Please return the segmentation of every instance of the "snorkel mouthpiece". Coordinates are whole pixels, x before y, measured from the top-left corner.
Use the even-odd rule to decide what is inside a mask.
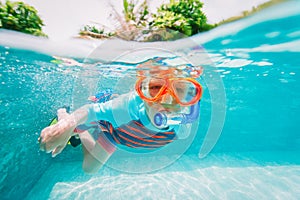
[[[154,122],[157,127],[165,127],[170,125],[174,125],[191,123],[198,119],[199,115],[200,105],[200,100],[199,102],[195,104],[190,107],[190,112],[189,114],[177,113],[169,113],[165,111],[156,113],[154,116]]]

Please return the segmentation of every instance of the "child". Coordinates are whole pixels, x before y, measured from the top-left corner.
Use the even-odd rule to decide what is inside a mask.
[[[123,145],[134,148],[147,148],[151,149],[165,146],[177,138],[179,124],[191,123],[197,119],[199,115],[199,101],[202,95],[202,87],[194,78],[199,77],[202,72],[202,68],[189,66],[175,67],[170,67],[154,65],[146,68],[140,66],[134,92],[130,92],[119,96],[106,102],[86,105],[69,114],[63,109],[58,109],[58,123],[43,129],[39,138],[40,148],[42,151],[51,152],[54,157],[62,151],[71,137],[78,134],[83,145],[82,146],[84,155],[83,166],[84,172],[91,173],[97,172],[113,153],[118,145]]]

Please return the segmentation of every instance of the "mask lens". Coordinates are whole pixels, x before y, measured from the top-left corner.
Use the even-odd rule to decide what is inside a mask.
[[[198,93],[198,91],[196,86],[194,83],[187,80],[177,80],[173,82],[173,86],[174,92],[175,94],[182,103],[188,103],[194,100],[196,97]]]
[[[144,96],[147,98],[151,99],[154,98],[159,95],[160,92],[164,89],[166,85],[166,81],[164,79],[154,78],[145,78],[141,83],[141,91],[142,91]]]

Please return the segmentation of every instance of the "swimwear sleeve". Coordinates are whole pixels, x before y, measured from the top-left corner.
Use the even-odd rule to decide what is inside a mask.
[[[139,97],[134,93],[136,92],[129,92],[131,93],[124,94],[112,100],[102,103],[91,104],[89,107],[89,112],[87,122],[91,122],[100,120],[104,120],[109,121],[112,125],[116,127],[129,122],[129,121],[138,119],[138,105],[142,102]]]
[[[110,122],[114,127],[118,127],[129,122],[133,120],[141,120],[142,124],[149,129],[153,131],[161,132],[162,130],[157,128],[152,125],[146,113],[145,108],[143,102],[139,96],[135,92],[131,92],[126,94],[121,95],[114,99],[103,103],[97,103],[89,105],[88,118],[86,123],[94,122],[95,121],[104,120]],[[167,131],[173,130],[178,131],[178,125],[168,127]],[[163,130],[166,131],[166,129]]]

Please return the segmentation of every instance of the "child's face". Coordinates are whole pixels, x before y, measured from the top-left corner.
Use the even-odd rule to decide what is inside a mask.
[[[150,78],[146,87],[148,87],[149,94],[148,94],[150,98],[154,98],[158,96],[155,101],[156,104],[160,104],[163,108],[170,112],[178,111],[180,109],[180,105],[176,100],[173,95],[174,95],[172,90],[176,89],[176,94],[180,99],[186,92],[186,88],[184,84],[176,84],[176,88],[168,88],[172,86],[170,86],[167,79],[165,78]],[[147,102],[148,105],[153,105],[153,102]]]
[[[146,110],[150,120],[154,120],[153,116],[157,113],[166,111],[168,113],[185,113],[189,111],[190,106],[196,104],[200,99],[202,95],[202,86],[193,78],[199,77],[203,69],[196,68],[197,73],[199,76],[195,76],[194,73],[190,73],[183,70],[178,68],[155,65],[142,65],[138,67],[141,69],[138,73],[138,79],[136,83],[135,88],[138,94],[145,103]]]
[[[159,112],[176,113],[180,112],[182,108],[181,106],[170,93],[170,89],[166,88],[166,84],[167,80],[158,78],[152,78],[148,80],[146,85],[145,83],[145,87],[147,87],[148,92],[147,96],[150,98],[154,98],[158,96],[155,101],[152,102],[148,101],[144,101],[146,112],[150,120],[154,126],[156,126],[154,120],[154,118],[155,114]],[[161,92],[164,91],[163,93]],[[157,127],[160,128],[162,127]]]
[[[198,102],[201,97],[202,91],[201,86],[195,79],[189,78],[176,77],[175,75],[169,74],[167,76],[143,77],[139,78],[136,83],[136,90],[140,97],[144,100],[150,105],[153,103],[157,103],[171,107],[177,106],[190,106]]]

